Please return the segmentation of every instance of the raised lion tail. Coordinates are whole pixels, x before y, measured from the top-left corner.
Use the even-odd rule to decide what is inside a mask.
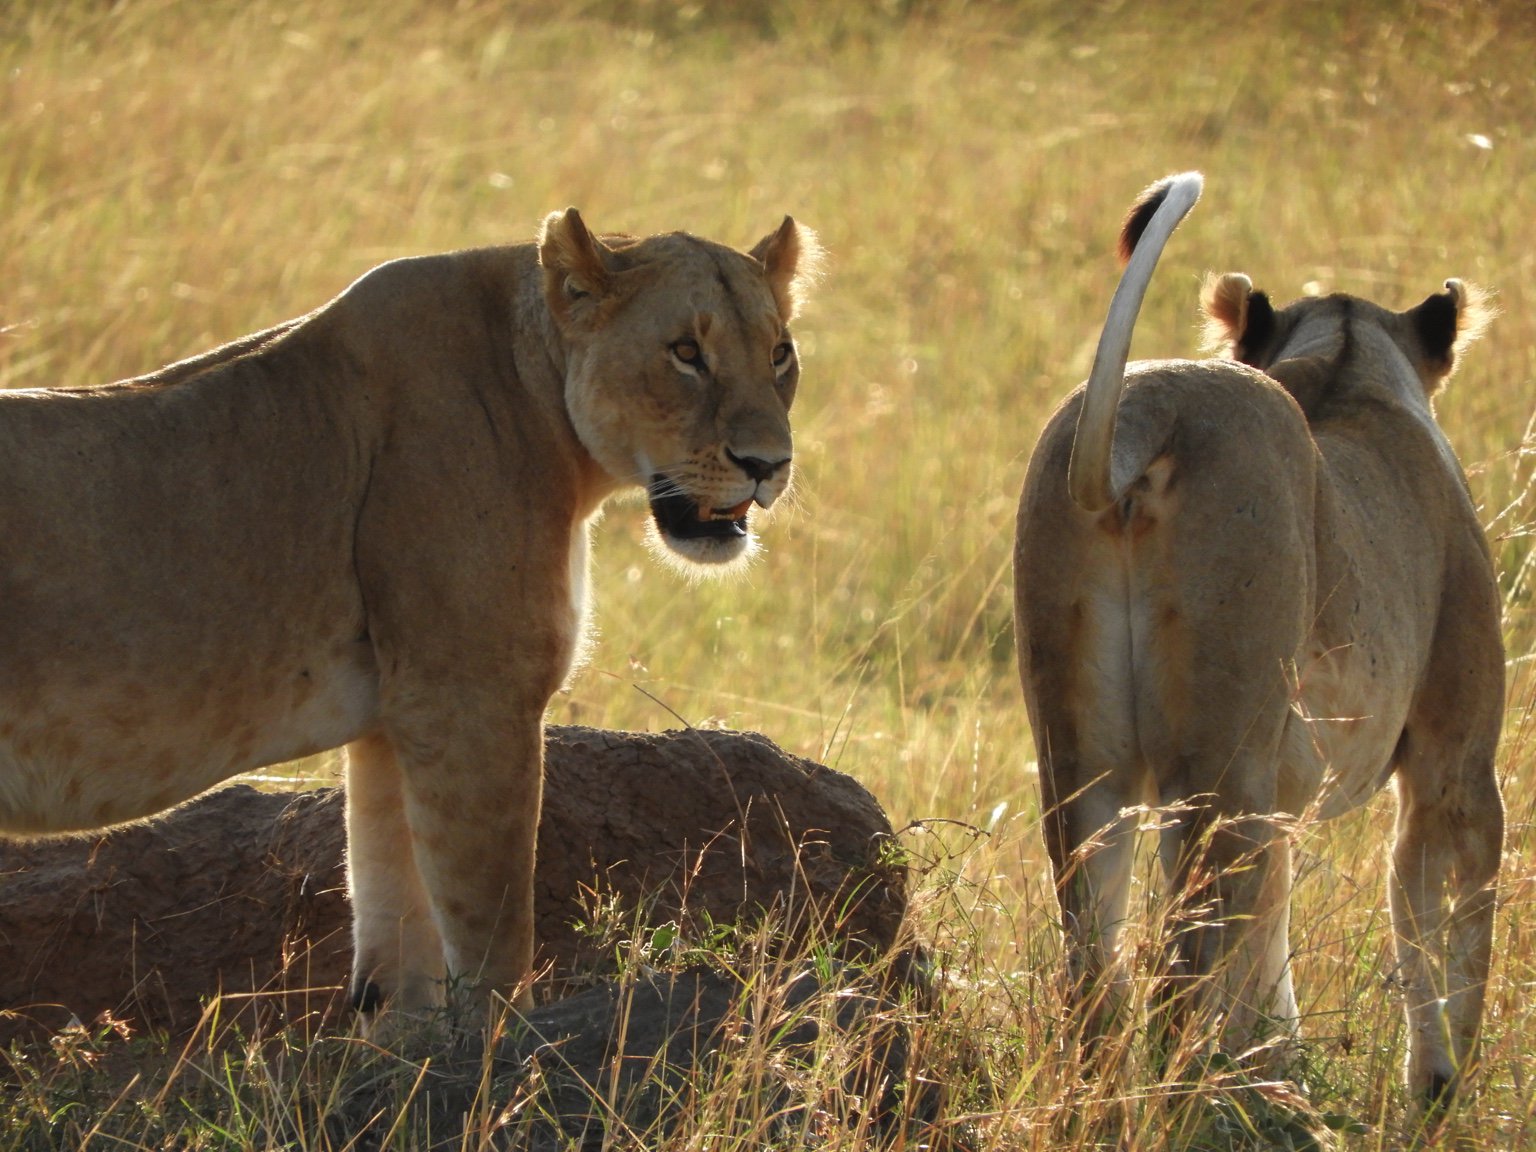
[[[1199,198],[1204,182],[1200,173],[1191,171],[1167,177],[1145,189],[1132,207],[1124,223],[1119,240],[1119,255],[1126,264],[1102,330],[1077,423],[1069,466],[1068,487],[1074,502],[1086,511],[1097,512],[1109,507],[1117,497],[1111,485],[1111,458],[1116,418],[1134,326],[1147,288],[1166,242]]]

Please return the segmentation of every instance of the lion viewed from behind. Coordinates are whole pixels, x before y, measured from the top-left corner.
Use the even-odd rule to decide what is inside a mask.
[[[1298,301],[1278,311],[1239,273],[1210,280],[1204,304],[1230,360],[1126,362],[1134,318],[1163,243],[1200,194],[1200,176],[1188,173],[1153,186],[1133,210],[1121,242],[1128,261],[1089,381],[1053,415],[1034,450],[1019,506],[1015,552],[1017,653],[1041,770],[1046,839],[1069,941],[1070,968],[1091,1037],[1105,1026],[1122,973],[1116,949],[1127,906],[1137,806],[1152,802],[1182,813],[1161,835],[1163,869],[1204,915],[1178,933],[1163,987],[1182,1010],[1199,1004],[1221,1014],[1225,1041],[1235,1054],[1264,1037],[1266,1020],[1297,1029],[1288,940],[1291,820],[1346,812],[1394,780],[1399,809],[1389,891],[1409,1027],[1408,1086],[1430,1108],[1448,1103],[1474,1061],[1489,961],[1504,817],[1494,767],[1504,699],[1500,604],[1492,559],[1460,466],[1432,414],[1431,398],[1485,318],[1478,293],[1459,281],[1402,313],[1345,294]]]
[[[569,671],[585,618],[588,525],[611,494],[630,487],[648,491],[657,539],[695,565],[730,565],[751,550],[750,510],[770,507],[789,486],[798,356],[789,330],[819,256],[813,235],[790,219],[746,253],[678,232],[641,239],[593,236],[575,209],[549,216],[536,243],[393,261],[370,272],[318,311],[145,376],[104,387],[0,393],[0,832],[49,835],[148,817],[245,770],[346,744],[348,862],[355,921],[354,1003],[369,1016],[387,1002],[410,1014],[442,1002],[445,983],[529,999],[535,835],[540,807],[544,708]]]

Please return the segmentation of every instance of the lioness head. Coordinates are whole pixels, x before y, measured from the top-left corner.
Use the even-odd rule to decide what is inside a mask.
[[[681,232],[646,238],[592,235],[574,208],[546,218],[538,244],[547,304],[565,343],[565,395],[570,418],[585,448],[614,480],[646,488],[657,537],[674,553],[694,563],[716,565],[742,559],[756,547],[748,522],[753,505],[767,509],[787,490],[793,469],[789,413],[799,377],[797,350],[789,329],[819,256],[813,234],[788,218],[747,254]]]
[[[1269,373],[1285,386],[1309,415],[1333,381],[1353,344],[1373,333],[1387,338],[1375,355],[1401,355],[1397,362],[1410,369],[1427,401],[1450,375],[1462,350],[1484,330],[1493,311],[1481,289],[1455,278],[1444,281],[1444,290],[1399,313],[1346,294],[1304,298],[1277,310],[1263,291],[1256,291],[1246,274],[1230,273],[1208,278],[1202,293],[1208,348]]]

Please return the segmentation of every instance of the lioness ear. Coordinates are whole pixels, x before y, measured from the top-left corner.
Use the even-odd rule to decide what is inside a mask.
[[[1206,316],[1203,343],[1207,350],[1247,362],[1267,343],[1274,331],[1274,312],[1266,294],[1254,291],[1249,277],[1241,273],[1227,273],[1219,276],[1209,275],[1202,286],[1201,303]]]
[[[787,323],[795,318],[819,272],[822,258],[822,250],[814,232],[786,216],[778,229],[762,240],[748,253],[762,264],[782,319]]]
[[[1486,293],[1476,286],[1457,279],[1447,279],[1444,284],[1444,292],[1432,295],[1408,312],[1421,347],[1426,369],[1436,381],[1448,376],[1461,352],[1484,331],[1495,313]]]
[[[570,319],[572,303],[587,297],[600,297],[606,293],[609,283],[609,272],[602,255],[608,250],[590,233],[576,208],[572,207],[562,212],[553,213],[545,218],[538,241],[540,263],[544,271],[545,293],[550,310],[562,324]]]

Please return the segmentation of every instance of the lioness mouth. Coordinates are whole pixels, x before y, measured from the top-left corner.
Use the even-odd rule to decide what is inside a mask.
[[[728,509],[703,508],[689,496],[676,490],[671,482],[664,477],[653,477],[649,490],[651,511],[658,528],[665,535],[679,539],[716,538],[743,538],[748,535],[747,516],[753,502],[750,498]]]

